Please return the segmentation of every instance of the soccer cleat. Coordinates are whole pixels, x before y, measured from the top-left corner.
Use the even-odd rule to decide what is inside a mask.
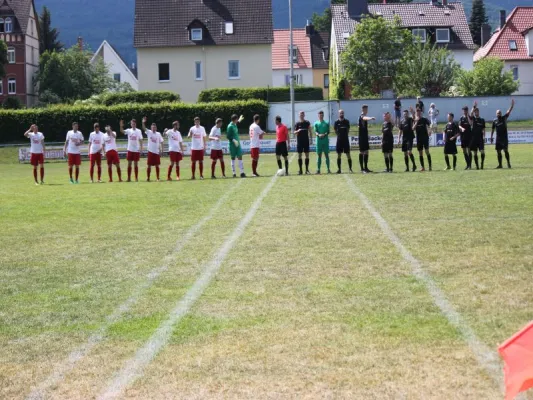
[[[75,184],[79,184],[79,181],[77,180],[76,179]]]
[[[246,178],[246,174],[244,173],[245,172],[241,173],[240,177],[242,178]]]
[[[99,183],[103,183],[103,181],[99,179],[98,182]]]
[[[354,173],[352,169],[349,170],[349,171],[352,175]]]
[[[390,171],[388,168],[382,171],[384,173],[389,173]]]
[[[388,172],[393,173],[393,169],[389,169],[391,170]]]
[[[509,165],[508,163],[508,168],[511,169],[512,168],[510,163]]]
[[[308,169],[305,173],[307,175],[311,175],[311,173]]]
[[[176,181],[180,181],[181,180],[179,176],[177,178],[176,176]]]
[[[127,179],[126,182],[128,183],[132,182],[131,179]]]
[[[158,182],[161,182],[161,180],[159,179],[155,180]]]
[[[216,176],[212,175],[211,178],[212,179],[216,179]]]
[[[237,176],[234,172],[233,177],[234,178],[238,177]]]
[[[450,167],[446,167],[444,170],[444,171],[448,171],[452,169]]]
[[[466,165],[465,170],[470,170],[471,169],[468,165],[467,167]]]
[[[425,172],[425,168],[423,166],[420,170],[420,172]]]
[[[71,177],[70,180],[69,180],[71,184],[74,184],[74,181]]]
[[[432,171],[432,166],[429,166],[429,171]]]
[[[335,173],[340,174],[341,174],[341,170],[339,170]]]
[[[416,172],[417,170],[417,168],[415,164],[412,168],[412,172]]]
[[[303,175],[303,173],[304,172],[300,171],[298,173],[299,176]]]
[[[168,176],[167,181],[172,181],[172,179],[173,178],[169,177]]]
[[[406,168],[404,172],[410,172],[410,169],[408,168]]]
[[[503,168],[502,165],[500,165],[495,168],[497,169],[502,169]]]
[[[331,174],[331,170],[328,169],[327,174]]]
[[[93,181],[91,178],[90,183],[94,183],[94,179]]]
[[[200,176],[200,180],[204,180],[204,177],[202,176]]]
[[[35,185],[38,186],[39,186],[39,184],[36,180],[35,182]]]
[[[44,185],[45,184],[44,180],[41,180],[40,185]]]
[[[255,177],[259,177],[261,176],[257,173],[253,173],[252,176]]]
[[[372,173],[373,171],[368,169],[367,167],[365,170],[366,173]]]
[[[321,174],[320,170],[317,170],[316,175],[320,175]]]
[[[189,179],[193,180],[197,179],[193,176]]]

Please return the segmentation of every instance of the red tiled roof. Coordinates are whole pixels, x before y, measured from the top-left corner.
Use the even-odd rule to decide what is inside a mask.
[[[289,56],[290,34],[289,29],[276,29],[274,32],[274,41],[272,45],[272,70],[286,69],[290,69]],[[296,69],[312,68],[311,49],[311,45],[309,37],[307,37],[305,29],[293,29],[293,44],[296,49],[297,46],[298,62],[293,65]]]
[[[475,54],[474,61],[477,61],[485,57],[490,56],[497,57],[503,60],[533,60],[533,57],[528,55],[525,37],[523,36],[531,29],[533,29],[533,7],[524,7],[520,6],[515,8],[509,15],[503,28],[495,32],[485,46],[479,49]],[[517,46],[517,50],[511,50],[509,44],[512,40],[516,41]]]

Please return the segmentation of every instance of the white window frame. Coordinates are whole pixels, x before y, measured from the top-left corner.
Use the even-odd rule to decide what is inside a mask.
[[[192,28],[191,31],[191,40],[194,41],[202,41],[203,39],[203,29],[201,28]],[[195,38],[195,35],[200,35],[198,36]]]
[[[233,35],[234,33],[234,25],[233,21],[226,21],[225,24],[225,34],[228,35]]]
[[[516,40],[509,40],[509,49],[512,51],[517,51],[518,49],[517,43]],[[514,47],[510,44],[513,43],[514,43]]]
[[[170,82],[170,63],[158,63],[158,82]],[[160,79],[160,66],[165,64],[168,65],[168,78],[169,79],[165,80]]]
[[[511,64],[510,69],[513,74],[513,78],[515,81],[519,80],[519,69],[518,65],[512,65]]]
[[[203,65],[202,61],[195,61],[194,68],[194,76],[196,81],[202,81],[203,79]],[[199,76],[198,74],[199,71]]]
[[[238,60],[229,60],[228,63],[228,79],[232,80],[236,80],[240,79],[241,75],[240,74],[240,61]],[[236,63],[237,67],[237,76],[231,76],[231,67],[232,63]]]
[[[328,74],[324,74],[323,77],[323,86],[325,89],[329,89],[330,85],[329,72]],[[327,84],[326,86],[326,82],[327,80]]]
[[[113,80],[116,82],[120,83],[121,81],[121,74],[119,73],[114,73],[113,76]],[[118,75],[118,79],[116,79],[117,77]]]
[[[8,94],[16,94],[16,78],[8,78]],[[14,90],[11,90],[13,84],[14,88]]]
[[[439,43],[449,43],[450,41],[450,29],[448,28],[440,28],[436,29],[436,42]],[[447,34],[447,36],[446,40],[439,39],[439,32],[446,32]]]
[[[9,47],[7,51],[7,55],[8,63],[10,64],[14,64],[16,63],[16,59],[15,48],[11,47]]]
[[[292,61],[293,65],[295,62],[297,65],[298,61],[298,46],[294,45],[293,44],[292,51],[292,58],[291,55],[291,49],[289,44],[288,50],[289,60],[289,65]]]
[[[6,17],[4,21],[4,29],[5,33],[11,33],[13,30],[13,19],[10,17]]]
[[[413,28],[412,30],[412,34],[416,37],[413,39],[419,38],[421,43],[425,43],[427,39],[427,34],[426,29],[422,28]],[[423,31],[423,35],[419,35],[418,33]]]

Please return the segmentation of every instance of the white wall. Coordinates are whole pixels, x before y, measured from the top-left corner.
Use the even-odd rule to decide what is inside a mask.
[[[302,81],[297,81],[299,85],[308,86],[313,86],[313,73],[312,69],[302,69],[294,68],[294,75],[300,75],[299,79]],[[282,70],[272,70],[272,85],[275,87],[282,87],[286,86],[286,76],[290,74],[290,69],[286,69]]]
[[[324,111],[326,121],[336,120],[338,110],[338,102],[318,101],[315,102],[295,102],[295,121],[298,121],[299,112],[303,110],[306,114],[306,119],[312,123],[318,119],[318,111]],[[275,117],[278,115],[282,117],[282,122],[290,128],[291,122],[291,107],[290,103],[270,103],[270,107],[267,125],[267,130],[272,131],[276,130]]]
[[[514,66],[518,66],[518,78],[520,83],[519,90],[514,94],[521,95],[533,95],[533,61],[505,61],[505,70],[511,70]]]
[[[37,100],[37,94],[33,84],[33,80],[39,68],[39,43],[38,32],[36,22],[36,17],[33,6],[30,8],[30,15],[27,27],[26,36],[26,45],[25,49],[26,53],[26,95],[27,93],[26,101],[26,105],[30,107],[36,104]],[[17,94],[20,89],[17,88]]]
[[[474,54],[473,50],[454,50],[453,53],[455,59],[460,65],[463,69],[469,70],[473,69],[473,60]]]
[[[129,69],[125,66],[123,62],[120,58],[112,49],[110,45],[106,45],[102,48],[104,62],[108,67],[109,69],[109,74],[112,78],[116,73],[120,74],[121,82],[126,82],[130,84],[134,90],[138,90],[138,82],[135,77]],[[101,56],[102,54],[98,54]]]

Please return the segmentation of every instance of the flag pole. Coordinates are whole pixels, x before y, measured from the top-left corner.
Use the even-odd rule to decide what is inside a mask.
[[[293,31],[292,8],[292,0],[288,0],[289,2],[289,20],[290,42],[290,92],[291,114],[291,126],[289,132],[293,131],[295,124],[295,105],[294,100],[295,102],[294,95],[294,65],[293,67],[294,60],[293,51],[294,47],[293,42]]]

